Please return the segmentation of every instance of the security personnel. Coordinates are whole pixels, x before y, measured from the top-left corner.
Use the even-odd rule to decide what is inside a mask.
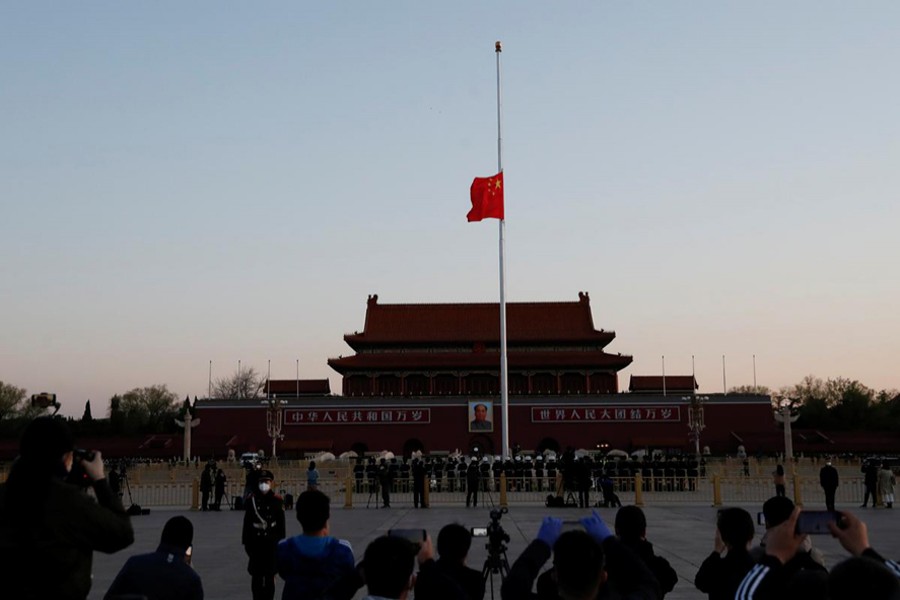
[[[383,504],[382,508],[390,508],[390,494],[391,488],[394,478],[394,472],[387,463],[386,459],[382,457],[376,473],[378,482],[381,487],[382,498]]]
[[[274,477],[271,471],[259,470],[257,487],[246,501],[242,535],[242,542],[249,558],[248,571],[251,575],[251,587],[253,600],[273,600],[275,592],[276,550],[278,542],[285,537],[285,516],[282,498],[273,492]]]
[[[542,492],[544,488],[544,464],[542,455],[538,454],[535,460],[535,474],[537,486],[537,491]]]
[[[495,456],[491,466],[491,468],[494,480],[494,489],[499,491],[500,487],[500,479],[502,471],[502,462],[500,456]]]
[[[523,463],[523,471],[522,475],[523,477],[524,491],[531,492],[533,488],[533,475],[534,477],[532,456],[525,456]]]
[[[451,492],[456,492],[457,462],[455,458],[450,458],[447,463],[446,466],[448,489]]]
[[[366,467],[362,462],[362,458],[358,458],[356,463],[353,468],[353,472],[355,481],[355,491],[360,494],[363,490],[363,481],[365,474]]]
[[[489,483],[491,476],[491,467],[488,456],[483,456],[479,469],[481,479],[482,491],[486,493],[489,489]]]
[[[400,491],[404,493],[409,493],[409,486],[411,467],[408,461],[405,457],[401,465],[399,465]],[[395,476],[397,475],[395,472]]]
[[[368,485],[368,490],[370,494],[377,492],[378,484],[377,477],[378,467],[375,462],[374,458],[370,457],[365,468],[366,478]]]
[[[435,482],[436,492],[441,492],[442,490],[443,482],[442,484],[444,466],[443,459],[439,457],[437,457],[433,465],[433,471],[432,471]]]
[[[473,457],[466,471],[466,481],[467,487],[466,506],[469,507],[471,501],[477,508],[477,497],[480,475],[477,462],[477,458]]]
[[[459,482],[460,491],[465,491],[467,474],[467,465],[464,457],[460,457],[459,461],[457,465],[457,474]]]
[[[422,459],[414,459],[411,469],[413,480],[413,496],[414,508],[419,508],[420,502],[423,508],[427,508],[424,497],[424,493],[426,474],[426,469]]]

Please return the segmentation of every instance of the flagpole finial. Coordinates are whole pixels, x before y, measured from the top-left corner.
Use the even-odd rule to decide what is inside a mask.
[[[495,52],[499,53],[502,52],[502,48],[501,41],[496,41],[495,44]]]

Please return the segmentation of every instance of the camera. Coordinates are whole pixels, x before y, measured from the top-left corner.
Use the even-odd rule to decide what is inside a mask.
[[[73,454],[74,459],[71,469],[66,478],[67,483],[72,484],[80,488],[87,488],[91,486],[92,481],[82,465],[82,461],[92,461],[95,455],[93,451],[81,449],[74,449]]]
[[[506,546],[504,544],[510,542],[510,537],[505,531],[500,524],[501,516],[509,511],[507,508],[491,509],[490,516],[491,520],[486,529],[486,536],[488,540],[486,547],[490,555],[498,555],[506,550]]]
[[[89,462],[93,461],[95,456],[95,452],[91,450],[81,449],[74,449],[73,454],[74,458],[82,460]]]

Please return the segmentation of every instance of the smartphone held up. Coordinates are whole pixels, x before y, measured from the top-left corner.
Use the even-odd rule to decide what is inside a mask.
[[[831,534],[829,523],[834,523],[839,527],[843,527],[842,515],[837,511],[816,511],[812,510],[808,511],[804,511],[799,512],[796,528],[796,533],[801,534],[809,534],[814,535]]]

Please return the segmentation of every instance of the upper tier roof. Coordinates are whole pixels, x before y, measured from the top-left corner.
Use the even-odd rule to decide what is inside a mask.
[[[377,345],[413,345],[499,343],[500,333],[499,303],[421,304],[378,304],[378,295],[372,295],[368,300],[364,331],[345,335],[344,340],[354,349]],[[546,343],[587,343],[605,346],[615,338],[615,332],[594,329],[588,293],[580,293],[578,302],[551,302],[507,303],[507,339],[509,344]]]

